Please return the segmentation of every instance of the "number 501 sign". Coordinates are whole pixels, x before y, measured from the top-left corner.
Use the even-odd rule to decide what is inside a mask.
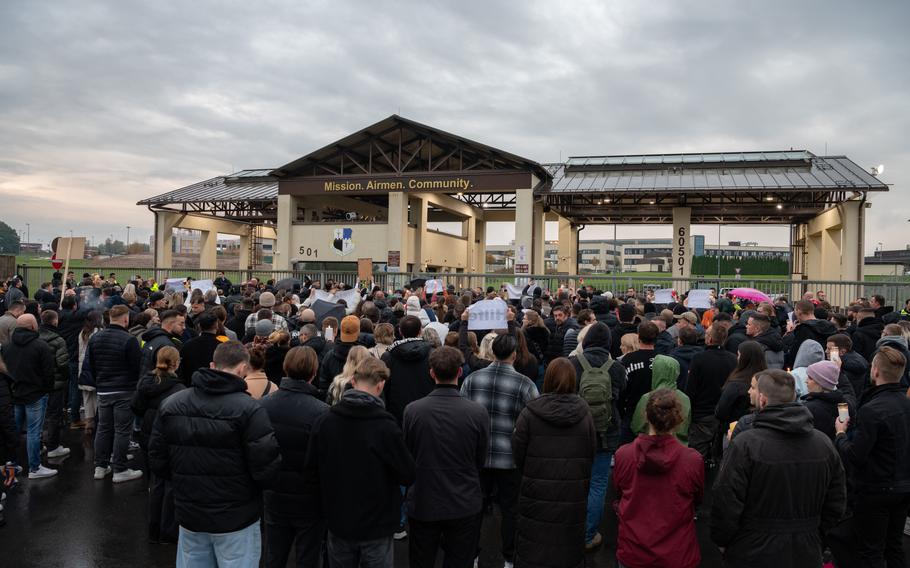
[[[691,269],[690,266],[690,229],[691,209],[687,208],[674,208],[673,213],[674,224],[673,231],[673,245],[672,266],[673,274],[683,277],[689,277]]]

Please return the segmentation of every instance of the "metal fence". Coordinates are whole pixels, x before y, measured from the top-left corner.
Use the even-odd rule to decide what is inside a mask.
[[[857,298],[868,298],[876,294],[884,296],[890,305],[901,306],[910,296],[910,281],[833,281],[700,277],[694,278],[644,277],[633,274],[599,275],[518,275],[487,273],[407,273],[377,272],[373,277],[376,285],[386,289],[399,289],[415,278],[438,278],[460,290],[493,286],[496,290],[504,283],[522,285],[532,280],[546,290],[555,291],[561,286],[573,286],[590,285],[599,290],[623,293],[631,288],[640,293],[652,288],[672,288],[680,292],[696,289],[713,288],[720,292],[737,287],[749,287],[758,289],[772,297],[785,296],[792,301],[798,300],[805,292],[824,291],[831,305],[844,307]],[[214,279],[220,271],[215,269],[176,268],[81,267],[72,269],[78,278],[84,273],[109,275],[113,271],[120,282],[128,281],[137,275],[163,282],[166,278],[189,277],[196,279]],[[303,271],[246,270],[225,270],[225,275],[234,285],[256,277],[262,281],[309,277],[314,280],[343,282],[348,285],[357,285],[358,273],[354,271],[307,270]],[[35,266],[19,265],[17,270],[32,291],[43,283],[51,281],[54,270],[48,266]]]

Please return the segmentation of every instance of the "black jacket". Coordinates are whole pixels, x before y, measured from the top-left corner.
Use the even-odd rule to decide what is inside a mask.
[[[435,389],[425,397],[410,404],[404,409],[403,432],[406,445],[416,463],[416,480],[408,492],[408,515],[424,522],[458,519],[479,513],[482,508],[483,498],[480,481],[480,471],[485,463],[489,433],[489,416],[483,405],[461,396],[456,385],[437,385]]]
[[[588,404],[576,394],[545,394],[529,402],[518,417],[512,439],[512,449],[516,466],[522,476],[518,502],[515,564],[527,567],[561,566],[566,567],[584,567],[584,552],[587,500],[592,464],[597,448],[595,428]]]
[[[746,333],[746,323],[740,319],[730,328],[727,339],[724,345],[725,349],[734,354],[737,354],[739,345],[743,342],[750,339]]]
[[[858,400],[869,385],[869,362],[859,354],[853,351],[850,351],[841,356],[842,365],[841,370],[847,377],[852,386]]]
[[[140,363],[141,355],[138,341],[125,328],[115,325],[110,326],[94,334],[89,341],[83,365],[84,369],[88,369],[98,393],[113,392],[135,392],[140,374]]]
[[[316,352],[319,362],[322,363],[326,355],[332,351],[332,346],[321,336],[308,338],[308,340],[299,344],[302,346],[306,346],[311,348]]]
[[[715,411],[715,416],[719,421],[721,429],[725,431],[726,428],[730,422],[737,421],[749,412],[751,405],[748,392],[750,387],[751,378],[743,380],[728,380],[722,385],[721,392]]]
[[[248,316],[253,312],[239,308],[234,308],[234,317],[227,321],[225,325],[226,328],[234,331],[238,338],[243,338],[246,334],[246,328],[245,326]]]
[[[779,330],[772,327],[763,333],[753,337],[747,338],[760,344],[763,348],[765,352],[765,358],[768,368],[775,369],[783,369],[785,361],[784,345]]]
[[[736,367],[737,357],[721,346],[708,345],[704,350],[693,357],[689,365],[689,373],[684,392],[689,397],[691,404],[692,420],[714,415],[716,407],[721,395],[722,388],[727,378]]]
[[[263,369],[269,380],[277,384],[281,381],[284,376],[283,366],[284,360],[291,347],[287,345],[271,345],[266,349],[265,356],[265,364]]]
[[[215,349],[222,343],[214,333],[202,332],[201,334],[184,343],[179,347],[181,360],[178,372],[178,376],[185,386],[191,384],[192,375],[200,368],[209,368],[213,358]]]
[[[609,310],[609,301],[606,297],[599,295],[595,295],[590,302],[590,308],[593,312],[597,321],[606,324],[610,329],[612,333],[616,327],[620,322],[614,313]]]
[[[135,394],[132,399],[131,408],[134,414],[142,419],[138,442],[147,453],[153,426],[158,414],[158,410],[162,402],[171,395],[186,388],[176,374],[167,375],[159,382],[155,374],[150,373],[139,380]]]
[[[910,494],[910,400],[906,395],[906,390],[900,384],[886,384],[869,388],[862,395],[856,419],[856,430],[852,441],[845,436],[837,436],[835,443],[842,458],[851,468],[853,485],[857,494],[894,493]]]
[[[238,377],[213,369],[200,369],[192,377],[193,387],[170,396],[161,403],[149,443],[149,464],[155,475],[172,481],[176,518],[180,525],[194,532],[226,533],[242,529],[259,520],[261,508],[261,489],[271,487],[277,479],[281,461],[278,444],[266,411],[245,392],[245,383]]]
[[[435,384],[429,373],[429,356],[433,349],[432,344],[420,339],[395,341],[381,359],[390,369],[390,376],[386,382],[383,394],[387,410],[395,417],[397,422],[401,425],[405,407],[412,402],[427,396],[434,388]]]
[[[529,345],[529,350],[532,342],[536,344],[541,355],[545,354],[549,347],[549,342],[550,332],[546,327],[534,326],[529,326],[524,329]]]
[[[40,339],[38,332],[23,328],[15,328],[11,334],[10,341],[2,346],[2,356],[7,366],[8,374],[13,378],[12,389],[13,404],[32,404],[50,392],[53,388],[55,366],[53,350],[46,342]]]
[[[744,568],[773,566],[777,568],[820,566],[822,562],[821,536],[840,521],[846,507],[846,494],[844,470],[834,448],[825,435],[813,428],[811,412],[798,403],[767,407],[755,415],[753,427],[734,437],[725,453],[723,464],[714,485],[714,494],[710,520],[711,538],[719,547],[726,547],[724,558],[726,566]],[[782,498],[781,490],[786,492],[786,498]]]
[[[828,392],[821,392],[817,393],[811,392],[801,397],[804,405],[811,413],[813,417],[813,424],[815,428],[826,435],[833,442],[835,438],[834,422],[838,417],[838,404],[848,402],[840,390],[835,390]],[[853,419],[853,411],[849,414]]]
[[[321,360],[317,385],[318,392],[324,401],[334,378],[341,373],[348,356],[350,349],[359,344],[355,343],[343,343],[339,341],[330,344],[323,359]]]
[[[620,406],[621,397],[627,386],[627,376],[625,367],[618,361],[614,360],[614,364],[610,367],[609,371],[611,382],[613,407],[611,424],[606,433],[597,433],[599,438],[598,442],[600,446],[611,451],[615,451],[619,444],[619,425],[621,421]],[[583,354],[591,366],[595,368],[603,366],[611,356],[605,347],[588,347],[583,350]],[[576,376],[576,391],[580,386],[583,370],[581,365],[576,357],[571,357],[570,360],[575,368]]]
[[[180,336],[173,336],[168,332],[161,328],[154,328],[147,331],[141,338],[141,351],[140,376],[144,376],[150,372],[155,368],[157,352],[162,346],[172,346],[179,350],[181,349],[182,343]]]
[[[315,421],[329,410],[329,406],[319,399],[317,388],[305,381],[283,378],[279,389],[259,401],[270,417],[280,449],[282,460],[278,482],[273,489],[264,493],[266,516],[271,519],[312,519],[319,518],[320,503],[317,488],[305,483],[303,472],[312,427]]]
[[[824,349],[827,342],[827,338],[836,333],[837,329],[833,324],[826,320],[812,319],[799,323],[795,328],[791,335],[785,358],[784,367],[792,369],[799,348],[805,340],[816,340]]]
[[[78,359],[78,337],[84,326],[86,317],[90,311],[85,309],[79,309],[75,310],[60,310],[57,331],[66,342],[70,363],[77,363]]]
[[[676,347],[676,343],[672,336],[666,330],[659,333],[655,343],[655,353],[658,354],[669,356],[671,351]]]
[[[308,484],[317,483],[324,515],[329,531],[344,539],[354,541],[374,540],[392,535],[398,529],[402,498],[400,487],[412,484],[415,478],[415,463],[404,442],[401,431],[392,415],[385,410],[381,400],[361,391],[349,390],[343,394],[341,401],[320,417],[312,427],[305,468]]]
[[[675,348],[669,355],[679,362],[680,372],[677,381],[677,387],[680,391],[684,391],[688,380],[689,367],[693,358],[704,350],[704,346],[694,345],[683,345]]]
[[[570,329],[580,329],[577,321],[573,318],[567,318],[561,326],[556,326],[554,321],[554,326],[550,331],[549,345],[545,354],[546,361],[544,362],[548,365],[550,361],[563,356],[563,350],[566,332]]]
[[[638,328],[638,324],[629,322],[621,322],[614,328],[610,329],[611,335],[611,342],[610,351],[611,355],[614,359],[618,359],[622,355],[621,348],[620,350],[622,336],[628,333],[632,333],[637,334]]]
[[[868,317],[860,321],[857,326],[852,335],[853,347],[853,351],[861,356],[871,363],[872,356],[876,349],[876,343],[881,337],[884,325],[880,319],[872,317]]]
[[[56,328],[46,326],[42,326],[39,330],[39,337],[46,342],[50,346],[54,353],[54,390],[61,390],[69,383],[69,355],[65,340],[59,335]]]

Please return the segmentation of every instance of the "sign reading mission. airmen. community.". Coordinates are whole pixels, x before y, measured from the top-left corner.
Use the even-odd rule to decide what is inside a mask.
[[[314,195],[330,193],[384,194],[391,192],[455,192],[513,191],[517,189],[532,189],[532,174],[524,172],[480,172],[475,173],[454,175],[413,174],[406,176],[328,176],[284,178],[279,180],[279,194],[302,195]]]

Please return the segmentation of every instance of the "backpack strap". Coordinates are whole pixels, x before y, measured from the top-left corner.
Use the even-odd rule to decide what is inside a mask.
[[[583,353],[579,353],[577,358],[584,372],[591,371],[592,367],[585,357]]]
[[[608,372],[610,368],[611,368],[615,360],[611,357],[608,357],[608,359],[600,368],[600,370],[604,372]]]
[[[261,396],[266,396],[271,390],[272,382],[269,380],[267,380],[267,384]]]

